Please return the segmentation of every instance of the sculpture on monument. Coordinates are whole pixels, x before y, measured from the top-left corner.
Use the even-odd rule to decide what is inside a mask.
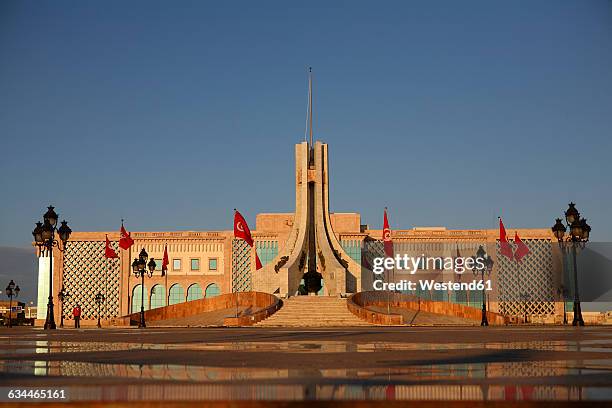
[[[361,290],[362,276],[362,267],[350,258],[343,249],[333,231],[329,210],[328,159],[327,144],[313,140],[312,112],[312,75],[309,80],[308,126],[309,141],[305,141],[295,146],[296,201],[294,218],[286,244],[279,252],[277,258],[253,275],[254,289],[291,296],[297,294],[302,278],[308,295],[315,295],[323,289],[323,295],[336,296]]]

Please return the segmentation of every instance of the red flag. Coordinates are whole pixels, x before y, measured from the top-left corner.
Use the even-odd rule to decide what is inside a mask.
[[[512,401],[516,400],[517,396],[517,386],[515,385],[506,385],[504,388],[504,396],[506,401]]]
[[[512,248],[509,242],[508,241],[506,231],[503,223],[501,218],[499,218],[499,226],[500,238],[499,236],[500,244],[500,253],[508,258],[512,260],[513,258],[513,253]]]
[[[164,276],[168,269],[169,261],[168,253],[167,248],[167,244],[166,244],[164,249],[164,253],[162,263],[162,276]]]
[[[521,263],[522,262],[522,258],[529,254],[530,250],[524,242],[519,237],[517,232],[515,232],[515,236],[514,240],[517,247],[514,253],[514,258],[515,258],[517,262]]]
[[[105,255],[106,258],[118,258],[118,256],[115,250],[110,246],[110,242],[107,235],[106,236]]]
[[[395,400],[396,398],[396,388],[394,384],[389,384],[391,385],[387,385],[385,391],[385,395],[387,400]]]
[[[253,241],[251,235],[251,233],[246,221],[242,215],[235,209],[234,226],[234,237],[244,239],[251,248],[253,245]]]
[[[521,386],[522,398],[523,401],[528,400],[532,400],[534,390],[534,386],[530,386],[526,385],[525,386]]]
[[[385,207],[384,213],[383,234],[384,252],[387,257],[393,257],[394,255],[393,247],[393,243],[391,239],[391,232],[387,216],[387,210]]]
[[[256,263],[256,270],[258,270],[262,268],[263,267],[261,262],[258,256],[257,251],[255,251]]]
[[[134,243],[134,241],[124,227],[123,223],[122,221],[120,232],[120,236],[119,245],[122,249],[126,250],[130,248]]]
[[[362,266],[368,270],[372,270],[372,267],[368,260],[366,256],[362,256]]]
[[[237,238],[244,239],[251,248],[253,248],[253,241],[250,230],[246,221],[242,215],[234,208],[235,213],[234,220],[234,237]],[[262,269],[262,265],[256,250],[255,251],[256,270]]]

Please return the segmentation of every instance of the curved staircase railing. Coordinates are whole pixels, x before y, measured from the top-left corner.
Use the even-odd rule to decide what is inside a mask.
[[[252,325],[276,312],[282,305],[281,300],[272,294],[261,292],[251,291],[249,292],[240,292],[225,294],[210,298],[204,298],[148,310],[145,311],[145,321],[155,321],[187,317],[213,311],[238,307],[254,308],[253,312],[241,312],[238,317],[224,318],[224,326],[245,326]],[[124,324],[137,325],[140,318],[140,313],[133,313],[124,317]]]
[[[388,303],[391,307],[412,310],[418,310],[448,316],[459,317],[476,321],[480,321],[482,316],[482,312],[480,308],[476,308],[460,304],[448,302],[426,300],[413,295],[392,292],[380,291],[367,291],[356,293],[350,296],[347,301],[347,306],[351,312],[362,319],[374,324],[385,325],[401,325],[405,324],[403,316],[399,314],[387,314],[368,309],[369,306],[386,307]],[[487,317],[490,325],[502,325],[507,324],[507,320],[503,315],[493,312],[487,311]]]

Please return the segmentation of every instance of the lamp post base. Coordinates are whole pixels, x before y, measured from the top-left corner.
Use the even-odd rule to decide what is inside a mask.
[[[47,314],[44,326],[44,330],[50,330],[48,329],[55,330],[56,328],[56,324],[54,318],[54,314],[53,307],[52,298],[49,298],[49,302],[47,306]]]
[[[575,301],[573,311],[574,313],[572,325],[575,326],[585,326],[585,324],[582,316],[580,303],[579,301]]]
[[[144,313],[144,310],[141,310],[140,318],[140,322],[139,323],[138,328],[146,328]]]
[[[489,325],[487,315],[485,306],[483,305],[482,313],[481,326],[487,326]]]

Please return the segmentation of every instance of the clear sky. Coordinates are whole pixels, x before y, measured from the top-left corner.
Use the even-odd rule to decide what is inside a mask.
[[[74,1],[5,1],[0,2],[0,98],[1,178],[0,245],[26,247],[34,224],[51,202],[75,230],[118,230],[122,216],[129,230],[215,230],[232,228],[232,208],[239,208],[252,225],[258,212],[288,212],[294,209],[293,145],[303,139],[307,97],[307,66],[313,66],[315,77],[315,136],[330,144],[331,210],[337,212],[361,212],[362,222],[380,228],[383,206],[388,206],[392,229],[442,225],[451,228],[494,228],[497,215],[503,215],[508,228],[549,227],[573,199],[593,227],[593,240],[612,240],[612,133],[612,1],[453,1],[350,2]]]

